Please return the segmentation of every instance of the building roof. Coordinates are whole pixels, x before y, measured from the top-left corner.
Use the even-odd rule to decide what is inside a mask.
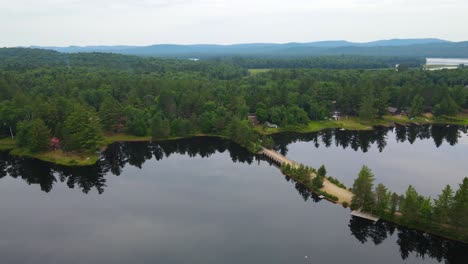
[[[393,113],[395,113],[399,110],[397,108],[393,107],[389,107],[387,108],[388,112]]]

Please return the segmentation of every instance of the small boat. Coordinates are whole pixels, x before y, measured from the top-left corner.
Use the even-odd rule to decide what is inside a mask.
[[[322,199],[326,198],[322,195],[317,196],[321,199]]]
[[[340,131],[344,131],[346,129],[342,128],[341,127]]]

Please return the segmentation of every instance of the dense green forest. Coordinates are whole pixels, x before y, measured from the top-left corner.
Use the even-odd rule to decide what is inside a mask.
[[[107,133],[121,132],[138,136],[150,136],[154,138],[181,137],[203,133],[227,136],[244,146],[256,148],[260,138],[247,119],[248,113],[256,113],[260,122],[269,121],[283,127],[305,125],[311,120],[321,120],[329,118],[336,109],[344,114],[370,120],[386,115],[388,106],[406,109],[415,117],[425,111],[431,111],[436,115],[455,115],[468,106],[468,69],[433,71],[414,70],[396,71],[392,69],[373,70],[355,69],[340,70],[332,69],[278,69],[259,74],[249,75],[245,66],[255,63],[254,59],[247,60],[245,65],[228,60],[212,61],[197,61],[149,58],[111,54],[97,53],[64,54],[52,51],[31,49],[0,49],[0,133],[2,137],[16,136],[17,144],[32,151],[46,150],[50,136],[59,138],[63,149],[68,151],[79,150],[94,151]],[[347,56],[342,63],[349,63]],[[262,140],[269,145],[271,140]],[[371,63],[381,59],[370,59]]]
[[[412,68],[418,68],[425,63],[425,59],[414,57],[380,57],[364,56],[343,55],[339,56],[327,56],[305,57],[288,57],[266,56],[247,56],[223,57],[209,58],[210,61],[230,63],[244,68],[273,69],[285,69],[308,68],[341,69],[370,69],[393,68],[397,64],[404,64]]]
[[[384,185],[380,183],[374,187],[374,174],[367,166],[363,166],[352,188],[354,195],[352,201],[351,208],[355,210],[360,209],[364,211],[373,213],[382,217],[403,223],[407,225],[414,225],[421,228],[438,232],[440,230],[446,229],[447,226],[451,227],[454,234],[449,234],[464,241],[467,241],[466,228],[466,224],[468,221],[468,178],[464,178],[458,190],[452,190],[449,184],[443,189],[436,199],[425,197],[419,194],[414,187],[410,185],[405,193],[401,195],[390,191]],[[394,214],[399,211],[398,215]]]

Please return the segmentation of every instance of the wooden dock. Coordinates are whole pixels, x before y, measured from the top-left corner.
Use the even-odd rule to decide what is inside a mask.
[[[376,222],[380,219],[380,218],[374,215],[360,211],[361,210],[353,210],[351,213],[352,216],[354,216],[362,218]]]
[[[265,148],[261,148],[263,149],[258,153],[268,158],[271,161],[275,163],[279,166],[283,165],[284,164],[288,164],[294,167],[299,167],[299,164],[296,162],[291,160],[277,152],[276,151]]]

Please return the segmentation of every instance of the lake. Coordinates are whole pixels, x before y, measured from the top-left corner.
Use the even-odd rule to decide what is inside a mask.
[[[456,190],[464,177],[468,177],[468,164],[467,160],[468,146],[468,127],[437,125],[428,125],[420,126],[412,125],[410,126],[397,126],[393,128],[378,127],[370,131],[352,131],[336,129],[325,130],[317,133],[301,134],[288,133],[274,136],[278,151],[293,160],[317,168],[324,163],[329,175],[338,179],[350,188],[363,165],[367,166],[374,172],[376,180],[375,184],[382,183],[391,190],[400,193],[404,193],[409,185],[413,185],[419,193],[428,196],[436,197],[448,183]]]
[[[277,168],[251,154],[234,143],[216,138],[193,138],[173,141],[146,143],[117,143],[109,146],[95,166],[78,168],[64,167],[26,158],[16,158],[0,152],[0,259],[5,263],[264,263],[463,263],[467,258],[468,245],[380,221],[375,223],[351,217],[348,210],[316,197],[304,188],[281,174]],[[448,145],[446,152],[450,152],[460,145],[460,139],[452,146],[444,141],[451,137],[444,136],[442,146]],[[310,144],[306,142],[285,143],[289,154],[294,152],[293,144]],[[347,165],[338,160],[329,165],[329,170]],[[395,143],[389,139],[382,153],[393,146],[407,143]],[[311,147],[311,153],[327,149]],[[434,146],[431,151],[440,151]]]
[[[426,58],[426,65],[449,65],[458,66],[461,64],[463,64],[468,65],[468,58]]]

